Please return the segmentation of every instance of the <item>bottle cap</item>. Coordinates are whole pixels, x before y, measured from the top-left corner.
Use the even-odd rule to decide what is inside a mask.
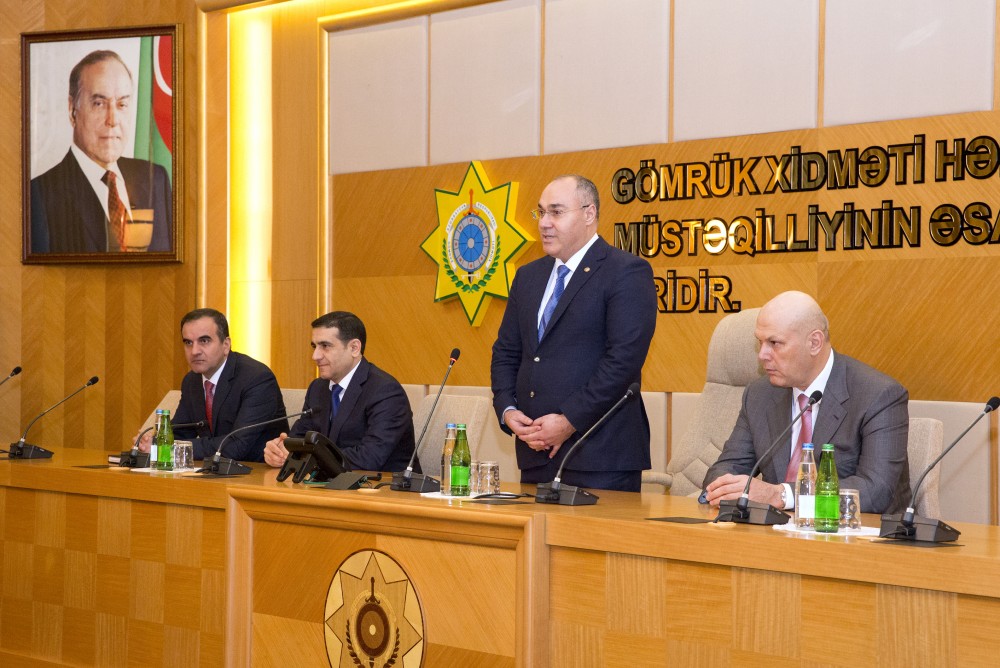
[[[822,446],[822,450],[825,451],[830,451],[830,452],[834,451],[834,445],[829,443],[827,443]]]
[[[446,425],[446,429],[454,429],[456,428],[456,424],[454,423],[447,423]]]
[[[459,429],[464,430],[467,428],[467,425],[463,423],[460,423],[455,426]]]
[[[803,450],[814,450],[814,444],[812,443],[804,443],[802,446]]]

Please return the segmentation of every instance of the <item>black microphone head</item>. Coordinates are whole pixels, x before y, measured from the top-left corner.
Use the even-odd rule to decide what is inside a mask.
[[[461,352],[459,348],[453,348],[450,355],[450,359],[451,363],[455,362],[459,359]]]
[[[317,409],[313,407],[310,407],[306,409],[301,413],[302,418],[303,417],[307,417],[313,415],[316,411]]]
[[[20,366],[15,366],[8,376],[12,377],[15,376],[21,373],[22,371],[22,367]]]
[[[629,387],[626,394],[628,396],[633,396],[638,394],[640,390],[640,382],[633,382]]]
[[[988,413],[1000,407],[1000,397],[994,396],[988,400],[984,413]]]
[[[816,390],[810,395],[809,400],[810,405],[820,402],[823,396],[823,392]]]
[[[91,378],[89,380],[86,384],[86,386],[90,386],[95,384],[99,382],[99,377],[95,375]]]

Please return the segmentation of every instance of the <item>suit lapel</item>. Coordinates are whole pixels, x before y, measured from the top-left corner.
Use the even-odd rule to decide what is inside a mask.
[[[102,204],[75,157],[70,150],[64,160],[73,180],[72,189],[75,193],[75,200],[78,204],[78,213],[81,226],[80,234],[84,237],[81,250],[102,252],[107,250],[108,245],[107,230],[107,218],[103,209]]]
[[[337,415],[332,419],[328,436],[336,444],[341,429],[360,398],[365,383],[368,377],[370,364],[363,357],[341,399]]]
[[[849,397],[846,379],[846,369],[841,357],[835,356],[833,366],[820,405],[819,416],[814,426],[813,435],[814,442],[818,447],[827,442],[831,442],[834,435],[847,415],[847,409],[845,405]]]
[[[546,328],[546,336],[555,328],[562,315],[568,308],[570,303],[600,266],[607,254],[607,244],[599,237],[585,255],[571,277]]]
[[[765,447],[769,447],[778,436],[788,428],[791,412],[792,390],[788,388],[776,388],[777,391],[773,393],[773,402],[768,411],[767,417],[769,430],[769,439]],[[772,479],[783,483],[786,470],[790,461],[791,443],[790,431],[776,447],[768,462],[764,462],[764,465],[771,467]]]
[[[223,372],[215,389],[213,397],[213,409],[211,418],[212,430],[213,435],[217,435],[218,416],[220,412],[220,408],[226,401],[233,387],[238,364],[236,354],[231,352],[228,356]],[[204,407],[204,390],[202,393],[202,404]]]

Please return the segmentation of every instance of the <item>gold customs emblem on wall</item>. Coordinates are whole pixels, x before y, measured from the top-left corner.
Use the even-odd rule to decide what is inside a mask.
[[[423,610],[413,584],[401,566],[390,556],[380,551],[364,550],[351,555],[341,563],[332,580],[327,597],[324,626],[327,654],[331,665],[343,667],[388,668],[395,666],[415,667],[423,665],[425,631]]]
[[[435,189],[439,225],[420,246],[438,265],[435,302],[458,296],[470,325],[479,326],[485,314],[485,305],[491,297],[507,298],[514,270],[514,262],[534,240],[514,219],[518,187],[518,182],[511,182],[492,188],[481,163],[472,161],[457,192]]]

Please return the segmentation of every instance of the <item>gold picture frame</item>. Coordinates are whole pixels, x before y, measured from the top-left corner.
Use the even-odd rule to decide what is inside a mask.
[[[183,226],[180,211],[181,142],[180,25],[167,25],[104,30],[28,33],[21,35],[22,97],[22,263],[148,263],[179,262]]]

